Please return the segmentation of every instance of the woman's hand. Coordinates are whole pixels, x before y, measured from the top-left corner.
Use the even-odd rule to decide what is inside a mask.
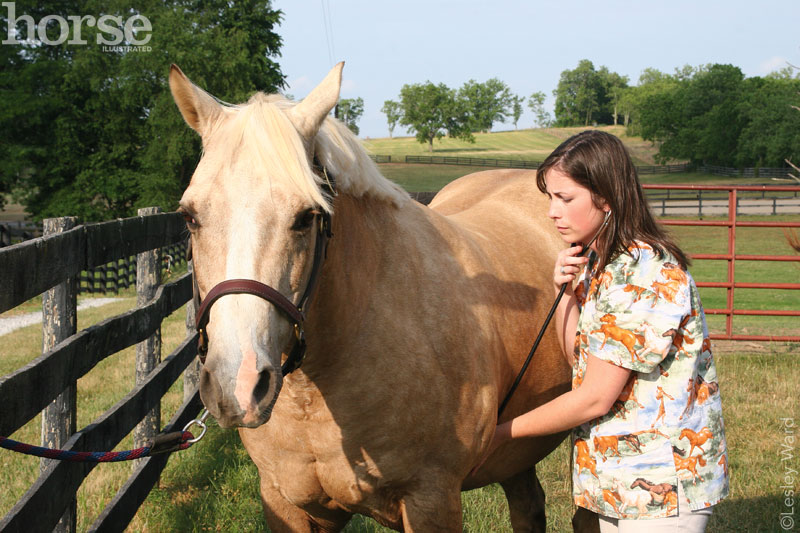
[[[559,288],[565,283],[570,283],[574,281],[583,267],[588,261],[588,257],[578,255],[583,247],[580,246],[573,246],[559,252],[555,265],[553,278],[555,287]]]
[[[470,472],[470,476],[474,476],[476,473],[490,456],[496,451],[498,447],[507,441],[511,438],[511,422],[507,422],[496,426],[492,441],[487,449],[484,453],[475,467]]]

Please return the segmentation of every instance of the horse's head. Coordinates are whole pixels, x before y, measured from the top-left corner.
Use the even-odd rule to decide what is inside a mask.
[[[321,213],[331,211],[331,203],[320,187],[322,179],[314,173],[312,163],[315,140],[321,125],[338,100],[343,63],[338,64],[304,101],[295,105],[278,96],[254,95],[245,106],[224,105],[195,85],[173,64],[169,80],[173,98],[189,126],[202,136],[203,155],[180,202],[191,236],[194,267],[201,298],[222,281],[237,279],[255,280],[272,288],[296,305],[309,283]],[[255,427],[267,421],[282,384],[281,358],[295,342],[295,325],[272,303],[251,294],[225,294],[210,309],[207,328],[208,350],[200,381],[200,391],[204,404],[223,427],[240,426]]]

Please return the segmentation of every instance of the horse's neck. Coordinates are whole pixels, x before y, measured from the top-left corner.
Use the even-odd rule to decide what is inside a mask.
[[[414,206],[399,208],[384,201],[365,198],[355,198],[343,193],[337,197],[334,205],[333,224],[333,236],[330,242],[317,293],[309,310],[309,319],[306,330],[311,349],[313,342],[323,340],[326,361],[332,364],[337,354],[336,349],[361,334],[359,330],[372,304],[386,289],[386,274],[392,265],[390,261],[403,253],[413,254],[415,244],[407,225],[416,215],[405,213],[407,209],[415,210]],[[311,366],[324,363],[306,360]]]

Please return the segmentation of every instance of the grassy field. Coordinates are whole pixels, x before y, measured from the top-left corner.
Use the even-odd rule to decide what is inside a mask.
[[[718,506],[707,531],[776,531],[780,512],[784,511],[781,486],[785,471],[779,455],[784,436],[780,418],[798,419],[797,384],[800,380],[800,368],[795,357],[800,345],[783,343],[715,343],[730,454],[732,489],[730,498]],[[157,490],[152,492],[131,525],[129,531],[267,531],[261,514],[257,473],[234,431],[222,430],[212,423],[210,432],[199,445],[173,456]],[[133,385],[135,350],[131,348],[109,357],[78,382],[78,427],[85,426],[125,395]],[[574,131],[561,130],[526,130],[518,132],[488,134],[479,139],[484,152],[468,153],[469,146],[448,145],[445,139],[435,155],[486,155],[492,151],[532,159],[531,154],[546,153]],[[548,531],[570,531],[571,505],[568,449],[565,443],[539,466],[539,475],[548,497]],[[79,530],[85,530],[131,472],[128,463],[104,464],[95,468],[78,493]],[[465,531],[485,532],[510,531],[505,500],[501,489],[495,485],[463,494]],[[434,191],[458,176],[484,169],[471,167],[381,164],[382,173],[412,191]],[[39,460],[0,450],[0,516],[5,514],[38,476]],[[0,377],[39,356],[41,348],[41,327],[32,326],[0,337]],[[780,229],[740,228],[737,252],[792,254]],[[671,229],[688,254],[726,251],[725,229],[676,227]],[[800,309],[800,291],[736,290],[736,307],[783,309]],[[798,263],[737,263],[736,281],[797,281],[800,270]],[[757,334],[800,334],[798,318],[760,317],[735,317],[734,332]],[[78,312],[79,327],[83,328],[135,306],[135,296],[127,291],[118,303]],[[181,309],[164,321],[162,334],[165,356],[183,339],[185,310]],[[693,174],[642,176],[644,183],[684,183],[729,184],[730,178]],[[696,280],[723,281],[726,274],[725,262],[697,261],[691,269]],[[182,400],[182,383],[179,379],[162,401],[163,421],[169,418]],[[427,155],[426,147],[408,139],[382,139],[369,146],[373,153],[391,154],[385,146],[408,144]],[[38,417],[10,437],[27,442],[38,443],[40,421]],[[725,290],[701,288],[705,308],[725,307]],[[353,532],[387,531],[368,519],[356,516],[345,531]],[[40,310],[41,298],[36,298],[2,316]],[[637,164],[649,164],[646,143],[623,138],[631,146],[641,143]],[[711,331],[723,331],[722,317],[709,316]],[[522,148],[502,139],[510,136],[530,137]],[[800,221],[800,216],[765,217],[765,219]],[[129,435],[116,449],[130,448],[133,440]],[[797,459],[790,466],[797,470]]]
[[[364,140],[363,144],[370,153],[378,155],[390,155],[399,157],[407,155],[425,155],[473,157],[541,161],[566,138],[588,128],[543,128],[475,134],[475,144],[446,137],[433,142],[433,152],[428,152],[428,145],[419,143],[414,137],[385,138]],[[603,126],[597,128],[614,134],[621,138],[628,148],[636,165],[653,165],[656,148],[649,142],[637,137],[627,137],[624,126]]]

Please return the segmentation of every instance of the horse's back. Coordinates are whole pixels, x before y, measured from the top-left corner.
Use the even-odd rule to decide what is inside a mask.
[[[528,211],[541,204],[545,198],[538,190],[536,184],[536,170],[500,169],[472,173],[452,181],[440,190],[430,203],[429,207],[446,216],[452,215],[484,205],[500,202],[509,207],[519,208]]]
[[[535,249],[546,250],[549,255],[564,245],[547,216],[549,200],[539,191],[536,185],[536,170],[498,169],[469,174],[447,184],[430,202],[429,208],[470,230],[484,232],[497,232],[513,248],[531,243]],[[548,273],[551,265],[547,265]]]

